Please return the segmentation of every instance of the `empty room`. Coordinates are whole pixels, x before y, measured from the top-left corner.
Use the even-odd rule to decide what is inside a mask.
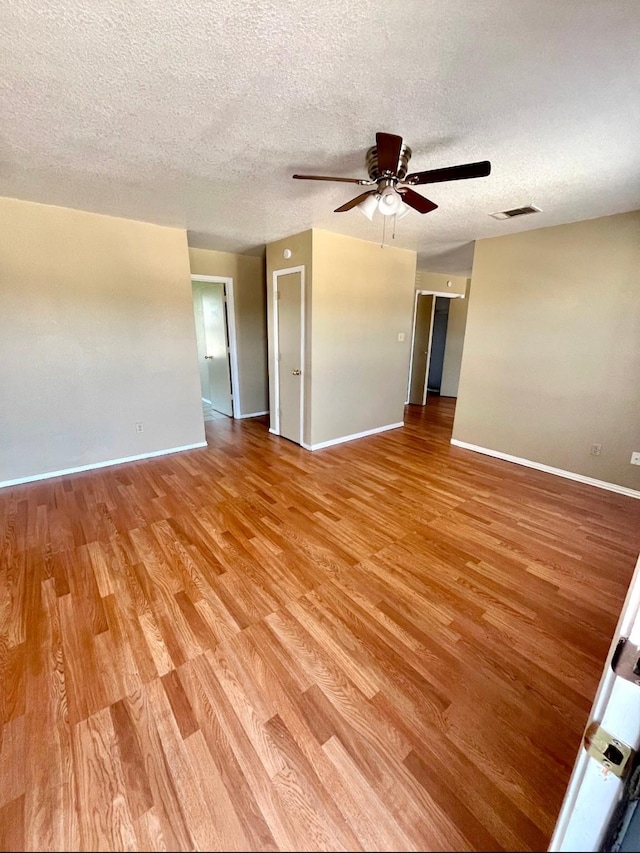
[[[628,851],[640,846],[640,169],[639,137],[640,7],[635,0],[488,0],[292,1],[11,0],[0,13],[0,851],[348,851]]]

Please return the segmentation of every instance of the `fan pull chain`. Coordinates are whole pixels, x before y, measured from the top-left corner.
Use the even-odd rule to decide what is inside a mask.
[[[385,243],[386,227],[386,223],[387,217],[383,215],[383,232],[382,239],[381,248],[384,248]]]

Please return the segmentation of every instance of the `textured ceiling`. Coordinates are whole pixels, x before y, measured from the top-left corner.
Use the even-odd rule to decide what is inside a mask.
[[[475,239],[640,208],[640,1],[630,0],[255,0],[5,0],[0,11],[0,194],[188,228],[191,245],[243,252],[259,252],[269,242],[314,226],[378,242],[382,236],[382,217],[369,222],[357,210],[335,215],[332,210],[362,190],[355,185],[293,181],[294,171],[366,178],[365,155],[378,130],[401,135],[414,151],[409,170],[416,171],[488,158],[494,166],[491,177],[419,188],[440,206],[425,216],[413,212],[398,223],[395,244],[417,250],[421,268],[452,273],[468,273]],[[511,221],[494,221],[488,213],[527,204],[542,207],[543,213]]]

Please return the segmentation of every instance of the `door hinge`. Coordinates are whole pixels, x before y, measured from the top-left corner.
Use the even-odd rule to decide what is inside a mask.
[[[622,637],[619,639],[611,661],[611,666],[614,672],[617,676],[640,686],[640,648],[634,644],[629,642],[628,638]]]
[[[278,290],[274,291],[274,296],[276,300],[280,300],[280,291],[276,291]]]
[[[588,754],[612,773],[620,778],[624,777],[632,762],[635,752],[633,748],[616,738],[601,727],[599,723],[593,722],[586,729],[583,741],[584,746]]]

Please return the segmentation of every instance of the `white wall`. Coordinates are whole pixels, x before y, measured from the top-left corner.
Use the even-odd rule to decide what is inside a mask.
[[[311,445],[317,444],[403,422],[410,352],[416,261],[417,253],[315,229],[312,233],[313,269],[311,291]],[[404,334],[404,341],[398,341],[398,333]]]
[[[0,198],[0,483],[204,442],[187,243],[185,231],[74,210]],[[134,424],[142,421],[145,430],[137,435]]]
[[[302,266],[305,271],[305,358],[303,372],[305,405],[303,443],[311,447],[402,423],[407,384],[417,253],[313,228],[267,245],[269,368],[271,378],[276,374],[276,354],[273,350],[274,328],[272,274],[277,270]],[[404,341],[398,342],[398,333],[404,333]],[[291,256],[283,258],[287,249]],[[269,388],[273,396],[273,381]]]
[[[467,285],[467,279],[463,277],[430,272],[423,270],[417,270],[415,286],[418,290],[432,291],[453,294],[451,293],[465,294]]]
[[[476,244],[462,366],[453,435],[457,440],[624,487],[640,491],[640,466],[630,466],[631,451],[640,451],[640,211],[482,240]],[[602,443],[600,456],[589,454],[592,443]]]

